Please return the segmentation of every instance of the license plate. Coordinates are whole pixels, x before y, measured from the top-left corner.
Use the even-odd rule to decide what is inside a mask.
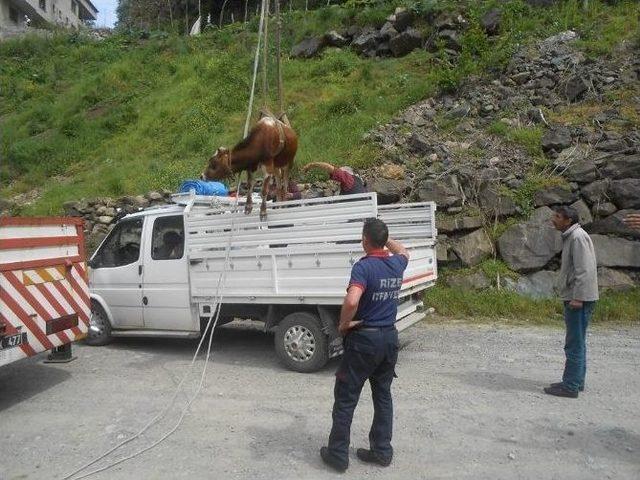
[[[25,332],[3,337],[0,340],[0,349],[7,349],[17,347],[23,344],[27,344],[27,333]]]

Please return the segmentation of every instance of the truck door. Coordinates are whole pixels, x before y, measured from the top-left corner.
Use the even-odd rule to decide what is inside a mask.
[[[91,260],[92,280],[91,290],[104,299],[113,317],[113,326],[117,328],[126,327],[143,327],[142,287],[143,275],[141,249],[143,218],[133,218],[117,224],[95,254]]]
[[[190,307],[189,285],[187,259],[185,252],[185,246],[184,223],[182,215],[159,216],[149,219],[151,234],[148,246],[144,250],[144,279],[143,290],[144,320],[145,328],[168,330],[180,330],[197,331],[200,327],[192,315]]]

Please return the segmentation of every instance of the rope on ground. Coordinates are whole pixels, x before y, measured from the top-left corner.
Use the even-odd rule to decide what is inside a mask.
[[[82,479],[104,471],[133,458],[155,447],[175,432],[181,424],[191,405],[201,391],[203,384],[210,356],[214,330],[217,325],[220,314],[222,301],[224,297],[222,287],[228,268],[234,225],[234,215],[231,219],[230,232],[227,244],[223,270],[219,278],[216,290],[214,311],[208,321],[195,353],[192,358],[191,364],[178,385],[170,402],[161,413],[157,415],[133,436],[121,442],[103,454],[84,465],[65,477],[64,480],[68,480],[109,455],[123,446],[138,438],[146,431],[165,416],[169,409],[173,406],[178,395],[182,389],[182,386],[192,371],[195,361],[206,338],[212,321],[214,321],[213,326],[209,333],[209,340],[207,354],[200,381],[195,393],[189,400],[175,426],[158,440],[152,444],[130,455],[105,466],[77,477],[76,480]],[[238,211],[238,202],[239,196],[236,196],[232,211],[233,215]],[[236,191],[239,191],[240,183],[239,179]]]
[[[105,466],[91,471],[83,475],[76,477],[76,480],[82,479],[107,470],[113,467],[138,456],[154,448],[172,435],[179,428],[190,408],[202,389],[210,357],[213,337],[220,315],[222,302],[224,295],[222,287],[227,274],[233,234],[234,222],[234,217],[232,214],[230,230],[222,272],[219,278],[216,289],[214,313],[209,318],[197,350],[195,355],[197,355],[202,344],[209,332],[209,339],[206,358],[198,386],[196,390],[183,409],[177,423],[168,432],[155,442],[127,456],[113,462]],[[151,426],[151,422],[146,427],[135,436],[122,443],[127,443],[140,436],[147,427]],[[238,211],[238,196],[236,196],[233,208],[233,215]],[[101,457],[103,458],[119,447],[116,447]],[[187,377],[191,370],[190,368],[183,378]],[[240,186],[240,180],[237,186],[238,190]],[[168,407],[163,413],[167,413]],[[88,468],[85,467],[77,472]]]
[[[217,325],[224,296],[221,287],[227,272],[234,226],[234,215],[231,219],[230,231],[223,270],[220,276],[216,290],[216,299],[214,311],[210,317],[187,370],[178,385],[169,404],[157,415],[132,437],[124,440],[104,453],[65,476],[63,480],[68,480],[103,459],[123,446],[135,440],[165,416],[174,403],[181,390],[184,383],[192,371],[198,355],[213,320],[213,327],[209,333],[209,340],[207,354],[198,388],[183,410],[179,419],[175,426],[158,440],[152,444],[130,455],[98,469],[93,470],[75,479],[77,480],[88,477],[106,470],[133,458],[155,447],[175,432],[181,424],[191,405],[198,395],[202,388],[210,356],[213,336],[214,331]],[[259,60],[260,42],[265,13],[265,4],[269,0],[262,0],[262,7],[258,39],[254,64],[252,84],[244,133],[244,137],[248,135],[249,124],[253,107],[258,64]],[[232,211],[232,215],[238,211],[239,192],[241,183],[239,178],[236,190],[236,196]]]

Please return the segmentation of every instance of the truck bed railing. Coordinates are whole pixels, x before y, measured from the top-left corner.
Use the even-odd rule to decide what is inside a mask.
[[[215,296],[220,275],[225,271],[224,294],[225,302],[314,303],[339,303],[344,294],[352,265],[364,254],[360,242],[364,219],[379,216],[388,224],[393,237],[401,240],[410,249],[411,259],[405,275],[404,295],[424,289],[435,280],[436,270],[433,245],[435,241],[434,213],[435,205],[431,202],[385,206],[378,206],[375,192],[357,195],[282,202],[268,204],[267,219],[261,222],[258,209],[246,216],[241,208],[236,211],[227,199],[221,201],[211,197],[191,197],[185,211],[186,246],[190,263],[190,277],[192,296],[210,298]],[[231,249],[227,257],[226,248],[230,243]]]

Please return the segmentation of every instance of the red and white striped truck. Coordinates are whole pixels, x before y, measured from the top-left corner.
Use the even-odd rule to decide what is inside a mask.
[[[50,350],[48,361],[63,362],[71,360],[71,343],[85,337],[88,330],[90,310],[82,219],[61,217],[28,218],[24,217],[1,217],[0,222],[0,366]]]

